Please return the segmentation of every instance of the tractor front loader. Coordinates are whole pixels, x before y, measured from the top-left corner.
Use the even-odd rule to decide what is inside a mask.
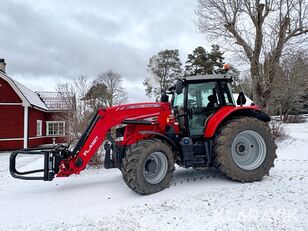
[[[242,182],[251,182],[262,179],[263,175],[268,174],[276,156],[276,146],[268,125],[271,118],[254,105],[244,106],[246,100],[244,94],[239,94],[237,101],[240,105],[236,105],[232,94],[230,84],[233,78],[226,74],[218,74],[214,75],[203,75],[183,78],[168,90],[167,94],[163,94],[160,102],[121,105],[99,110],[90,122],[83,135],[74,147],[59,146],[36,149],[26,149],[12,153],[10,159],[10,172],[13,177],[28,180],[39,180],[50,181],[57,177],[67,177],[73,174],[78,174],[83,170],[105,140],[104,148],[106,152],[104,168],[117,168],[121,170],[125,183],[134,191],[140,194],[150,194],[163,190],[170,185],[175,164],[186,168],[207,167],[217,167],[222,174],[231,179]],[[23,172],[16,169],[16,160],[19,155],[44,155],[44,166],[40,169],[31,170]],[[112,135],[111,130],[115,126],[116,134]],[[38,172],[43,175],[37,176]]]

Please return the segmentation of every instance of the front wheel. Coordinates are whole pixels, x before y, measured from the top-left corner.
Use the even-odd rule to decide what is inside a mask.
[[[215,163],[220,172],[231,179],[242,182],[252,182],[257,180],[261,180],[264,175],[268,174],[270,169],[273,165],[274,159],[277,157],[276,152],[277,147],[271,134],[268,124],[253,117],[241,117],[228,121],[227,124],[219,129],[215,139],[214,149]]]
[[[172,150],[170,146],[165,142],[161,140],[153,138],[139,141],[131,146],[126,152],[125,158],[123,160],[122,174],[125,182],[132,190],[138,193],[143,195],[150,194],[160,191],[168,187],[171,181],[174,168],[174,158]]]

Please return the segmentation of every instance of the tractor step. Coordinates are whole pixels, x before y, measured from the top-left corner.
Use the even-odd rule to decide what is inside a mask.
[[[50,147],[39,148],[29,149],[25,149],[17,151],[11,153],[10,157],[10,161],[9,170],[11,175],[15,178],[26,180],[37,180],[52,181],[54,177],[55,174],[58,170],[59,165],[62,159],[57,153],[58,152],[55,148],[54,146]],[[26,171],[20,171],[16,169],[16,160],[19,155],[36,156],[43,156],[44,160],[44,163],[41,169],[34,169]],[[42,173],[42,175],[38,176],[38,173]]]
[[[201,155],[194,155],[193,163],[193,167],[207,167],[208,162],[207,159],[207,158],[205,154]]]
[[[208,143],[193,143],[191,139],[187,138],[183,138],[181,142],[181,146],[183,151],[183,155],[184,165],[186,168],[193,167],[208,167],[209,165],[209,155],[210,155],[207,147]]]

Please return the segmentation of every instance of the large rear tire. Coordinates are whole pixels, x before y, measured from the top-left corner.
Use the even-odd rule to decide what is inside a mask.
[[[270,168],[274,166],[274,159],[277,157],[276,152],[277,147],[272,136],[270,129],[267,123],[264,122],[252,117],[239,117],[227,122],[227,124],[219,129],[215,138],[214,147],[215,164],[216,166],[222,174],[236,181],[245,182],[253,182],[262,179],[263,176],[269,173]]]
[[[132,190],[140,194],[145,195],[155,193],[167,188],[170,184],[172,177],[174,169],[174,155],[170,146],[165,142],[161,140],[153,138],[139,141],[131,146],[126,152],[125,157],[123,161],[122,173],[124,181]]]

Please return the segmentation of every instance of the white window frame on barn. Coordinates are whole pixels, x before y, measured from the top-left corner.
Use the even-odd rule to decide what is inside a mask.
[[[65,122],[63,121],[46,121],[46,136],[65,136]],[[61,133],[59,128],[61,124],[63,128],[62,131]],[[52,126],[52,131],[51,129]],[[56,131],[54,130],[57,129]]]
[[[37,120],[36,135],[37,137],[41,137],[42,135],[42,120]]]

